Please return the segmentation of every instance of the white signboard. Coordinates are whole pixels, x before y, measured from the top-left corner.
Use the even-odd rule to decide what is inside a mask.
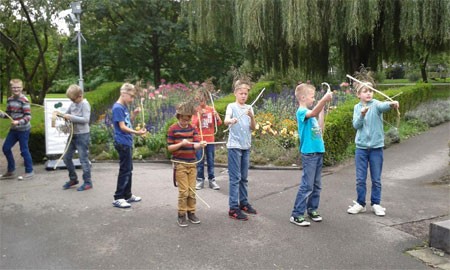
[[[65,113],[68,109],[71,103],[70,99],[66,98],[44,98],[45,118],[45,135],[46,155],[54,155],[61,154],[64,152],[69,135],[69,133],[64,133],[64,127],[66,126],[66,122],[61,118],[57,117],[52,126],[52,116],[54,111],[57,111],[61,113]]]

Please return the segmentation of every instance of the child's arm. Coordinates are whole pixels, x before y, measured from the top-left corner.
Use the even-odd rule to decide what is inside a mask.
[[[187,139],[183,139],[181,142],[174,144],[172,144],[168,145],[168,151],[172,153],[172,152],[176,151],[182,147],[185,146],[189,145],[190,143]],[[194,147],[195,149],[195,144]]]
[[[139,135],[142,135],[146,133],[147,132],[145,128],[143,128],[139,130],[135,130],[127,127],[124,121],[121,121],[118,123],[120,128],[123,132]]]
[[[217,111],[213,108],[213,114],[214,120],[218,127],[219,126],[222,124],[222,118],[221,120],[220,116]]]
[[[237,123],[238,119],[236,117],[232,118],[232,110],[230,106],[231,105],[228,105],[226,111],[225,117],[224,124],[228,126],[229,125],[231,125]]]
[[[78,116],[71,114],[71,112],[69,108],[67,113],[63,115],[63,117],[64,119],[69,120],[75,123],[83,123],[81,124],[89,123],[90,119],[91,109],[88,103],[83,103],[82,105],[81,116]]]
[[[317,117],[323,109],[327,102],[331,101],[332,97],[332,92],[325,94],[319,101],[317,105],[311,110],[308,110],[307,115],[306,113],[306,118]]]
[[[253,132],[254,129],[255,131],[256,125],[255,117],[254,116],[252,107],[250,107],[247,114],[250,118],[250,128]]]
[[[352,123],[354,128],[356,129],[360,129],[363,127],[364,123],[364,118],[366,114],[369,109],[369,107],[365,106],[360,105],[362,104],[356,104],[354,107],[353,118]]]

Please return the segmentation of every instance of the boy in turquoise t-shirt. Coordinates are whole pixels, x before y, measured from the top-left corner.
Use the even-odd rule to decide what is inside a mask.
[[[300,142],[299,149],[301,153],[303,170],[303,174],[290,219],[291,223],[301,226],[309,226],[310,222],[305,219],[304,214],[306,210],[308,215],[313,221],[320,222],[322,218],[317,211],[319,205],[321,188],[321,173],[323,161],[323,155],[325,151],[324,142],[322,136],[324,113],[324,107],[327,102],[331,101],[332,97],[332,93],[326,93],[317,105],[313,107],[315,100],[315,87],[310,84],[301,84],[296,87],[295,94],[299,107],[296,114],[298,125],[298,130]],[[318,115],[319,121],[316,118]]]

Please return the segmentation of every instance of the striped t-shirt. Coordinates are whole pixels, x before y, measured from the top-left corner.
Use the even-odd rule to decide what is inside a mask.
[[[7,103],[6,113],[13,119],[19,121],[19,125],[15,126],[11,124],[11,130],[24,131],[31,129],[30,119],[31,121],[31,111],[30,104],[26,96],[22,94],[19,96],[12,96],[8,98]]]
[[[177,122],[169,127],[167,141],[168,145],[171,145],[179,143],[184,139],[193,142],[199,142],[198,134],[195,128],[190,124],[186,128],[182,128]],[[185,162],[192,162],[196,160],[195,150],[193,144],[189,144],[188,146],[184,146],[180,148],[172,153],[172,159]]]

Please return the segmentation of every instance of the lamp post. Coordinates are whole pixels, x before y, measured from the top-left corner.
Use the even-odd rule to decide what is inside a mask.
[[[74,21],[75,25],[75,30],[77,33],[76,37],[78,44],[78,48],[79,68],[79,85],[82,90],[84,90],[83,78],[82,67],[82,60],[81,43],[81,39],[85,37],[82,36],[81,29],[81,19],[80,21],[82,11],[81,6],[81,2],[72,2],[71,5],[72,10],[72,14],[76,16]]]

